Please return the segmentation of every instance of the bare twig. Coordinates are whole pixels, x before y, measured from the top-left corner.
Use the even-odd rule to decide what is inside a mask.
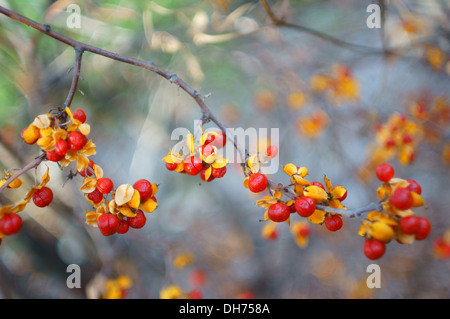
[[[346,48],[367,53],[378,54],[388,54],[392,53],[391,51],[386,49],[384,50],[359,44],[347,42],[329,35],[310,28],[301,25],[288,22],[282,19],[277,18],[272,9],[266,0],[259,0],[262,6],[270,19],[275,26],[291,28],[311,35],[334,44],[340,47]]]
[[[5,182],[0,188],[0,192],[1,192],[14,180],[18,178],[23,174],[28,171],[40,165],[42,161],[46,160],[46,155],[47,154],[43,153],[42,154],[35,158],[33,161],[22,168],[16,171],[12,176],[8,178]]]
[[[81,66],[81,59],[84,51],[80,48],[76,47],[75,50],[76,54],[74,67],[73,68],[73,72],[74,72],[70,89],[68,95],[64,104],[64,108],[66,107],[70,107],[76,91],[77,89],[78,81],[80,76]]]

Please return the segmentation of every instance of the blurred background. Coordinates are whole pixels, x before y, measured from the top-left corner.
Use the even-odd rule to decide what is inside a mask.
[[[159,184],[158,209],[147,216],[147,226],[120,236],[103,237],[98,229],[85,224],[85,212],[91,209],[80,191],[81,178],[67,179],[69,170],[62,171],[53,163],[45,162],[35,171],[38,180],[49,166],[54,200],[48,208],[38,208],[31,204],[20,214],[25,222],[18,235],[4,237],[0,249],[0,298],[98,298],[111,293],[115,284],[127,293],[112,296],[131,298],[160,298],[162,293],[186,296],[193,291],[204,298],[449,298],[450,197],[448,193],[450,154],[449,67],[449,1],[368,1],[346,0],[320,1],[268,1],[275,15],[301,27],[275,27],[259,1],[216,0],[98,1],[62,1],[0,0],[0,4],[74,39],[130,57],[139,58],[178,75],[193,88],[208,96],[204,101],[227,128],[280,128],[279,163],[308,167],[310,181],[330,178],[333,185],[344,185],[349,192],[344,204],[353,209],[378,200],[373,168],[383,160],[395,166],[397,177],[414,179],[421,184],[426,205],[414,211],[430,219],[433,229],[428,239],[404,246],[392,241],[382,259],[372,262],[363,255],[364,238],[358,235],[360,220],[345,218],[342,230],[332,234],[324,226],[308,223],[307,245],[299,245],[287,223],[280,224],[269,238],[262,233],[264,209],[254,204],[261,197],[244,188],[241,166],[231,164],[225,177],[201,185],[199,178],[167,171],[162,159],[176,142],[169,137],[177,126],[192,130],[201,113],[195,101],[175,85],[151,72],[86,52],[83,56],[80,82],[71,109],[84,109],[98,153],[92,158],[117,185],[144,178]],[[22,143],[20,132],[38,115],[63,105],[71,84],[74,49],[0,14],[0,166],[8,171],[22,167],[39,155],[39,148]],[[400,112],[419,129],[411,145],[386,145],[392,131],[385,132],[390,119]],[[35,179],[34,169],[21,179],[26,183],[19,189],[5,189],[0,195],[1,206],[20,201]],[[382,8],[382,28],[367,28],[367,5],[376,3]],[[373,262],[381,266],[381,289],[368,289],[366,267]],[[66,287],[67,265],[81,265],[81,289]],[[80,9],[80,28],[67,27],[75,12],[66,10],[73,3]],[[281,170],[271,178],[287,185],[290,179]],[[334,78],[334,86],[322,88],[320,79]],[[385,54],[387,48],[396,48],[391,54]]]

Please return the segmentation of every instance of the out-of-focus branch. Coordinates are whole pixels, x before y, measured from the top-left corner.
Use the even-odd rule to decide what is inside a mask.
[[[384,49],[384,50],[359,44],[347,42],[343,40],[339,39],[327,34],[321,32],[301,25],[288,22],[283,19],[277,18],[272,9],[266,0],[259,0],[262,6],[266,12],[268,16],[274,25],[280,27],[284,27],[294,29],[311,35],[334,44],[340,47],[346,48],[367,53],[378,54],[388,54],[392,53],[391,50]]]

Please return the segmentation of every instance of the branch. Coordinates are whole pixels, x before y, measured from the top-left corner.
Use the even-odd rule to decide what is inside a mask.
[[[77,41],[51,30],[50,26],[41,24],[35,21],[25,17],[2,6],[0,6],[0,12],[12,19],[18,21],[35,29],[67,45],[71,46],[78,51],[86,51],[118,61],[147,69],[163,77],[176,85],[182,89],[194,99],[202,111],[205,118],[210,120],[216,124],[226,135],[229,140],[233,142],[234,145],[240,154],[241,158],[245,159],[246,154],[244,149],[238,144],[237,139],[228,134],[223,124],[213,115],[204,102],[202,96],[175,74],[164,70],[156,66],[151,62],[145,61],[124,56]],[[81,54],[79,61],[81,64]]]
[[[345,216],[349,218],[358,217],[364,214],[374,211],[382,212],[383,210],[383,205],[380,203],[375,203],[373,202],[363,207],[355,209],[349,209],[335,208],[327,206],[321,205],[316,205],[317,210],[318,209],[329,213],[338,214]]]
[[[6,181],[0,188],[0,192],[2,192],[11,182],[19,177],[26,172],[40,165],[40,163],[46,159],[46,155],[47,154],[43,153],[42,154],[35,158],[33,161],[22,168],[18,170],[9,178]]]
[[[259,0],[262,6],[270,19],[275,26],[285,27],[298,30],[306,33],[321,39],[332,43],[340,47],[351,49],[368,53],[377,54],[389,54],[393,53],[389,50],[381,50],[377,48],[367,46],[354,43],[347,42],[339,39],[332,36],[309,28],[301,25],[290,23],[276,17],[273,11],[269,5],[266,0]]]
[[[155,66],[152,62],[148,62],[124,56],[83,43],[74,40],[51,30],[50,26],[41,24],[34,21],[1,6],[0,7],[0,12],[10,18],[27,25],[53,38],[74,48],[76,52],[74,71],[71,87],[65,102],[63,106],[70,106],[76,90],[81,68],[81,60],[83,52],[87,51],[121,62],[144,68],[153,72],[161,76],[175,84],[186,92],[195,100],[202,112],[202,118],[203,122],[212,121],[226,134],[227,138],[232,141],[235,147],[244,161],[243,167],[249,155],[248,151],[237,143],[237,137],[230,136],[224,126],[209,109],[204,102],[204,97],[173,73],[164,70]],[[285,22],[276,18],[270,7],[265,0],[259,0],[275,25],[289,27],[299,29],[341,46],[370,50],[375,50],[372,48],[346,42],[304,27]],[[349,217],[359,216],[374,210],[379,211],[383,209],[381,204],[372,203],[364,207],[352,210],[335,208],[317,204],[317,208],[327,212],[340,214]],[[37,157],[34,161],[18,171],[0,188],[0,192],[12,181],[28,170],[37,167],[46,157],[44,153]],[[270,188],[278,190],[291,199],[298,197],[287,188],[268,179]],[[382,51],[381,53],[386,53],[386,51]]]
[[[84,51],[80,48],[76,47],[78,48],[75,48],[76,53],[75,62],[73,69],[74,72],[70,89],[67,97],[65,102],[63,106],[63,110],[66,107],[70,107],[76,91],[80,74],[81,68],[81,59]]]

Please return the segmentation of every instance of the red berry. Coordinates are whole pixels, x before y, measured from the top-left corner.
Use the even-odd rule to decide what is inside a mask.
[[[205,176],[206,171],[208,168],[209,167],[204,167],[200,172],[200,177],[203,181],[210,182],[215,179],[215,178],[212,173],[212,171],[208,179],[207,181],[206,178],[206,174]]]
[[[52,202],[53,198],[53,193],[51,189],[47,187],[43,187],[34,193],[32,198],[35,205],[42,208],[47,206]]]
[[[363,250],[366,257],[372,260],[375,260],[380,258],[384,255],[385,251],[385,244],[382,242],[378,240],[372,239],[366,239]]]
[[[127,217],[127,221],[128,221],[130,227],[137,229],[142,228],[146,223],[146,218],[143,211],[139,209],[136,213],[136,216],[134,217]]]
[[[184,167],[185,172],[190,175],[196,175],[202,170],[203,166],[202,162],[198,157],[194,156],[190,156],[185,160]]]
[[[63,159],[64,157],[64,155],[61,155],[56,152],[56,149],[55,149],[51,151],[47,151],[46,154],[47,159],[54,162],[57,162]]]
[[[342,218],[338,215],[329,215],[325,217],[325,225],[328,230],[332,231],[336,231],[342,228],[343,224]]]
[[[248,182],[248,186],[251,192],[257,193],[261,192],[266,189],[268,185],[268,181],[266,176],[260,173],[254,173],[250,175]]]
[[[106,194],[110,193],[113,189],[114,186],[112,181],[108,178],[99,178],[97,181],[97,188],[102,194]]]
[[[308,227],[302,227],[301,229],[300,227],[299,234],[300,235],[304,237],[307,237],[310,233],[310,228]]]
[[[93,175],[94,167],[95,162],[90,159],[89,158],[89,162],[88,167],[91,169],[86,168],[86,169],[82,171],[78,171],[79,174],[83,177],[87,176],[86,175],[86,171],[88,176],[92,176]],[[92,169],[92,173],[91,171]]]
[[[227,170],[226,166],[225,166],[221,168],[216,168],[212,167],[212,176],[214,176],[216,178],[220,178],[224,176],[226,174]]]
[[[290,209],[286,204],[282,203],[275,203],[269,207],[268,214],[269,219],[270,219],[275,222],[281,222],[285,221],[289,218],[290,214]]]
[[[380,165],[376,168],[376,175],[379,180],[383,182],[388,182],[393,177],[395,172],[393,167],[389,164],[385,163]]]
[[[345,193],[339,198],[337,198],[337,200],[342,201],[346,199],[347,195],[347,191],[345,191]],[[338,185],[333,187],[334,188],[339,186],[342,187],[342,185]]]
[[[204,145],[211,143],[211,145],[215,146],[219,149],[224,147],[226,144],[226,135],[221,131],[219,132],[215,132],[219,134],[217,136],[211,135],[210,136],[212,137],[210,141],[208,141],[208,137]]]
[[[215,150],[212,144],[202,145],[202,154],[205,159],[209,156],[212,155],[215,151]]]
[[[189,291],[188,298],[189,299],[203,299],[203,295],[200,290],[196,289],[195,289],[190,292]]]
[[[407,144],[412,142],[413,141],[411,136],[408,134],[406,134],[404,135],[402,140],[404,144]]]
[[[419,228],[419,219],[415,216],[406,216],[408,217],[401,218],[399,226],[401,231],[405,234],[410,234],[408,235],[415,234]]]
[[[420,184],[415,181],[416,180],[411,179],[407,179],[407,180],[409,183],[408,187],[405,187],[411,191],[416,193],[420,195],[422,191],[421,188]]]
[[[310,184],[312,185],[317,186],[325,190],[325,188],[322,183],[318,182],[319,181],[315,181]]]
[[[297,198],[294,203],[295,209],[300,216],[304,217],[308,217],[312,215],[316,209],[316,205],[314,201],[311,197],[306,196],[302,196],[302,197]]]
[[[275,145],[271,145],[267,147],[266,154],[268,158],[274,158],[278,153],[278,149]]]
[[[101,202],[103,198],[103,194],[96,188],[95,190],[87,195],[88,199],[90,200],[95,204],[97,204]]]
[[[69,134],[67,140],[69,144],[70,149],[76,151],[81,150],[84,146],[86,144],[87,140],[86,136],[82,134],[82,133],[78,131],[74,131]]]
[[[170,163],[166,162],[165,164],[167,169],[170,171],[174,171],[177,168],[178,164],[174,163]]]
[[[73,118],[77,119],[78,120],[82,123],[84,123],[86,120],[86,115],[84,111],[80,109],[76,110],[73,114]]]
[[[422,240],[428,237],[428,236],[431,231],[431,225],[428,219],[423,217],[417,217],[417,218],[419,221],[419,225],[418,229],[415,234],[415,239],[418,240]]]
[[[202,286],[206,283],[206,274],[204,270],[200,269],[194,269],[189,275],[189,281],[192,286],[197,286],[195,287]]]
[[[127,220],[123,219],[119,221],[119,224],[117,229],[117,233],[122,234],[124,234],[128,232],[129,228],[129,224]]]
[[[392,205],[396,208],[400,210],[406,210],[410,208],[412,206],[413,202],[413,198],[411,194],[411,191],[405,188],[397,188],[393,193],[390,198],[390,201]]]
[[[119,225],[119,220],[117,216],[113,214],[107,213],[103,214],[102,214],[98,217],[97,224],[101,232],[104,236],[109,236],[115,234],[118,229]]]
[[[22,220],[20,216],[14,213],[10,214],[8,214],[3,216],[0,220],[0,232],[4,234],[5,235],[11,235],[15,234],[21,229],[22,225]]]
[[[145,179],[140,179],[133,184],[133,188],[139,192],[141,202],[143,202],[147,200],[152,197],[153,191],[152,185],[151,182]]]
[[[69,145],[67,141],[62,139],[60,139],[55,145],[55,151],[58,155],[63,156],[64,156],[69,148]]]

